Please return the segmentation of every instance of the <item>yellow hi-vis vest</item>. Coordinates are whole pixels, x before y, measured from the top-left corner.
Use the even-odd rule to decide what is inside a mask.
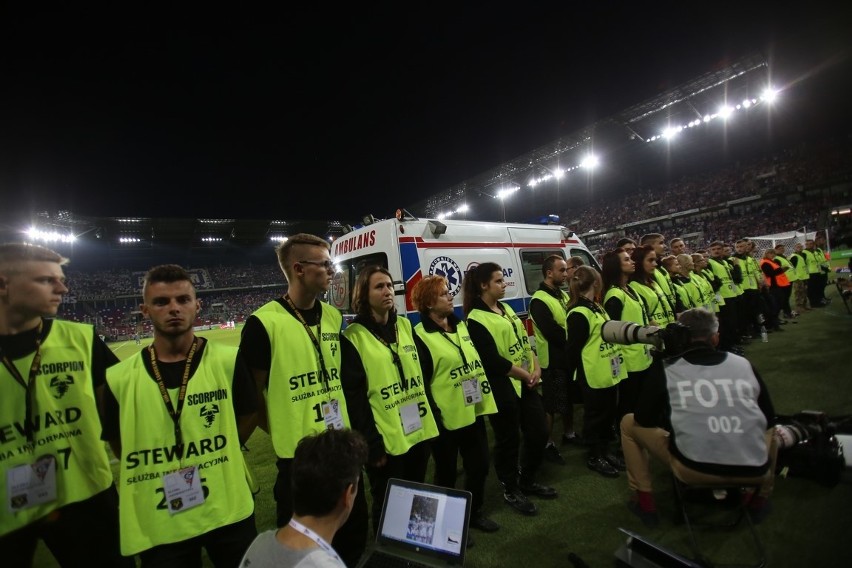
[[[652,274],[653,278],[664,297],[667,307],[667,311],[670,316],[670,321],[675,321],[674,310],[676,305],[675,294],[671,278],[665,268],[657,267]]]
[[[691,279],[694,283],[699,293],[699,305],[707,309],[715,312],[719,312],[719,305],[716,301],[716,297],[711,284],[701,272],[692,272]]]
[[[563,290],[558,290],[560,295],[560,299],[555,298],[550,294],[542,290],[538,290],[532,295],[531,299],[538,299],[545,303],[552,315],[555,322],[565,331],[567,336],[567,308],[569,301],[569,297]],[[546,339],[536,323],[534,318],[530,316],[533,323],[534,336],[536,341],[536,350],[540,366],[544,369],[549,368],[549,346]]]
[[[438,436],[438,430],[426,395],[410,322],[401,316],[396,318],[398,342],[390,345],[401,361],[403,377],[401,377],[389,348],[377,339],[370,330],[359,323],[353,323],[346,328],[344,334],[357,350],[361,358],[367,376],[367,394],[377,428],[383,439],[386,453],[395,456],[403,455],[416,444]],[[402,408],[412,404],[417,405],[422,427],[407,434],[404,430],[401,415]]]
[[[800,253],[793,253],[798,257],[797,264],[794,266],[798,281],[799,280],[808,280],[810,276],[807,263],[807,258],[803,251]]]
[[[413,329],[429,350],[433,362],[432,379],[430,387],[433,400],[440,410],[442,424],[446,430],[456,430],[472,424],[477,416],[496,413],[497,409],[489,383],[484,371],[479,355],[474,346],[465,323],[459,320],[455,333],[450,333],[438,331],[428,332],[421,322]],[[479,388],[482,398],[480,403],[467,404],[464,396],[463,381],[476,380],[479,384]]]
[[[758,289],[760,278],[762,277],[762,273],[756,260],[750,255],[746,255],[745,259],[741,259],[741,268],[743,275],[743,281],[740,286],[744,290],[754,290]]]
[[[790,283],[798,280],[799,278],[796,272],[795,268],[791,263],[786,257],[780,255],[776,255],[775,260],[781,267],[785,269],[785,275]]]
[[[0,473],[0,536],[24,527],[66,505],[85,500],[109,488],[113,480],[104,444],[100,439],[101,428],[91,374],[94,333],[90,325],[54,320],[47,336],[40,347],[40,369],[33,381],[33,417],[34,444],[30,445],[25,434],[26,390],[4,366],[0,365]],[[7,474],[12,468],[33,463],[42,456],[54,456],[56,472],[56,500],[10,511]],[[24,380],[28,379],[34,353],[12,362]]]
[[[201,355],[202,359],[188,382],[180,423],[183,442],[182,449],[175,445],[174,423],[163,401],[157,384],[145,368],[143,358],[150,356],[146,350],[110,368],[107,373],[107,381],[119,404],[119,422],[122,450],[119,480],[119,514],[122,555],[129,556],[159,545],[180,542],[247,518],[254,511],[254,503],[246,476],[246,466],[241,449],[232,398],[232,384],[238,348],[207,341]],[[163,475],[190,466],[198,466],[205,497],[204,503],[173,515],[169,513],[165,496]],[[179,388],[168,389],[174,406],[177,402]]]
[[[280,458],[292,458],[297,444],[303,437],[327,430],[322,410],[322,404],[334,399],[339,403],[340,412],[345,427],[350,428],[349,417],[340,379],[341,356],[339,335],[343,319],[339,311],[325,303],[321,303],[321,325],[311,327],[312,332],[320,344],[328,380],[324,376],[315,346],[301,322],[275,300],[262,306],[253,314],[265,328],[269,337],[272,357],[266,393],[266,400],[270,435],[276,455]]]
[[[714,275],[719,278],[722,284],[717,293],[724,299],[737,297],[729,266],[725,261],[720,261],[713,258],[708,258],[708,266]]]
[[[641,298],[635,299],[621,288],[613,286],[607,290],[604,300],[604,305],[612,297],[618,298],[623,305],[621,316],[621,321],[630,321],[644,326],[650,324]],[[652,360],[649,346],[645,344],[635,344],[631,345],[621,346],[628,373],[642,371],[650,367]]]
[[[499,355],[505,359],[510,360],[514,366],[525,367],[531,374],[534,370],[534,357],[524,325],[513,310],[508,304],[500,302],[505,314],[502,316],[490,310],[474,309],[468,314],[468,318],[481,324],[488,330],[494,339]],[[521,398],[522,386],[520,380],[508,377],[517,396]]]
[[[651,287],[634,280],[629,283],[630,288],[635,291],[644,304],[649,320],[650,324],[664,327],[667,324],[674,321],[674,316],[670,314],[667,302],[664,296],[654,282]]]
[[[616,385],[627,376],[627,369],[625,364],[622,346],[603,341],[601,334],[601,325],[609,319],[604,310],[594,311],[584,306],[575,306],[570,312],[577,312],[587,318],[589,330],[589,337],[582,350],[582,363],[588,385],[594,389],[608,388]]]

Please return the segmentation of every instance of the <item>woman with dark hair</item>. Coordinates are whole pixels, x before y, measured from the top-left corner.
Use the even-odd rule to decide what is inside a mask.
[[[369,446],[369,457],[366,469],[370,481],[374,530],[378,527],[388,480],[392,477],[420,482],[424,481],[429,454],[428,441],[439,434],[425,391],[411,324],[407,319],[396,316],[393,285],[390,274],[385,268],[374,266],[364,269],[359,275],[353,291],[352,304],[357,316],[343,332],[341,378],[352,427],[362,433]]]
[[[583,390],[584,412],[584,426],[583,437],[590,449],[586,467],[606,477],[618,477],[618,470],[624,471],[624,462],[610,451],[609,444],[613,440],[617,409],[617,386],[627,375],[621,346],[605,342],[601,335],[601,325],[609,319],[603,307],[595,301],[601,292],[602,281],[599,273],[592,268],[583,266],[577,269],[570,281],[570,301],[567,322],[567,332],[568,374],[579,380]]]
[[[485,483],[489,467],[488,441],[483,415],[497,413],[497,408],[478,353],[465,323],[455,316],[452,297],[449,292],[446,278],[433,274],[418,282],[412,292],[412,302],[421,315],[421,322],[414,327],[415,341],[425,386],[438,427],[439,436],[432,441],[432,451],[435,462],[435,485],[455,488],[458,458],[461,454],[465,477],[465,489],[472,494],[470,526],[486,532],[495,532],[500,526],[483,514]]]
[[[624,249],[617,249],[603,256],[602,271],[603,288],[605,292],[603,306],[610,319],[628,321],[644,326],[649,325],[649,319],[642,301],[636,292],[628,286],[629,278],[635,273],[635,264]],[[648,344],[635,344],[622,347],[627,375],[625,379],[618,383],[617,419],[634,410],[641,386],[653,361]]]
[[[535,388],[540,382],[541,370],[537,359],[530,346],[524,325],[509,305],[500,301],[505,295],[506,284],[501,267],[492,261],[477,266],[466,273],[463,283],[463,306],[471,339],[479,354],[499,412],[489,416],[495,438],[494,463],[497,475],[504,487],[504,501],[523,514],[532,515],[537,514],[537,508],[526,496],[533,495],[548,499],[557,498],[556,489],[535,482],[535,475],[542,462],[548,434],[545,414],[541,397]],[[523,435],[523,448],[521,449],[521,431]]]
[[[657,256],[654,248],[649,245],[636,248],[630,258],[634,261],[635,270],[630,279],[629,285],[643,301],[651,325],[663,327],[675,320],[666,296],[660,288],[653,275],[657,265]]]

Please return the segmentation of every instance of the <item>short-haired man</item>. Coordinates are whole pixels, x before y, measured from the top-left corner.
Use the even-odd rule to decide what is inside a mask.
[[[779,243],[774,246],[775,260],[784,270],[784,275],[791,286],[784,288],[784,293],[785,297],[781,300],[781,307],[786,317],[791,318],[799,317],[799,313],[792,309],[791,299],[793,290],[798,278],[795,268],[788,258],[785,256],[786,248],[784,244]]]
[[[807,261],[803,250],[804,248],[802,243],[796,243],[794,246],[794,252],[790,257],[790,263],[793,265],[797,278],[793,283],[795,301],[794,302],[798,312],[803,313],[810,310],[808,294],[809,274],[807,266]]]
[[[678,321],[688,328],[692,346],[682,354],[666,361],[664,371],[649,378],[643,388],[634,414],[626,414],[621,423],[622,443],[627,469],[629,486],[635,492],[627,507],[647,525],[652,526],[659,522],[652,490],[652,479],[648,454],[654,454],[686,484],[760,484],[759,493],[750,497],[749,511],[754,521],[759,522],[769,511],[767,500],[773,488],[776,445],[772,432],[774,410],[765,384],[749,362],[740,356],[715,350],[719,340],[718,323],[713,313],[703,308],[694,308],[682,313]]]
[[[537,352],[542,369],[543,402],[546,413],[549,439],[545,448],[544,456],[548,461],[561,465],[566,464],[552,438],[553,425],[555,414],[561,415],[563,420],[563,444],[573,443],[577,441],[573,421],[573,407],[575,400],[573,382],[567,375],[566,347],[567,343],[567,317],[569,297],[562,289],[568,279],[568,267],[563,257],[559,255],[551,255],[544,260],[541,268],[543,279],[530,301],[529,311],[533,324]]]
[[[287,525],[279,529],[262,532],[248,550],[240,566],[247,568],[272,568],[296,566],[346,567],[341,558],[329,544],[340,527],[344,525],[353,509],[359,489],[360,474],[368,455],[367,444],[358,432],[351,430],[328,430],[302,438],[296,447],[292,464],[293,515]]]
[[[89,325],[53,319],[67,290],[62,267],[68,260],[48,248],[30,244],[1,244],[0,249],[0,452],[0,545],[4,566],[30,566],[38,540],[42,539],[62,566],[122,566],[130,563],[120,557],[118,527],[118,501],[108,457],[100,438],[101,426],[98,411],[107,368],[119,361]]]
[[[255,429],[257,398],[254,382],[236,348],[207,340],[194,334],[194,326],[201,306],[189,274],[178,265],[160,265],[149,270],[144,279],[141,313],[153,323],[153,344],[108,370],[104,407],[104,435],[121,461],[119,483],[121,545],[124,556],[140,555],[143,567],[200,566],[202,547],[217,567],[236,566],[256,535],[253,500],[241,447]]]
[[[738,312],[738,297],[735,279],[741,280],[741,269],[737,258],[734,263],[729,263],[725,255],[725,243],[718,241],[714,241],[709,248],[708,268],[713,276],[713,281],[718,284],[718,288],[715,287],[719,304],[720,341],[719,348],[728,351],[738,351],[736,344],[739,340],[737,324]]]
[[[678,256],[686,253],[686,245],[683,239],[678,237],[671,240],[669,244],[670,252],[673,256]]]
[[[278,527],[286,526],[293,513],[292,464],[297,444],[303,437],[330,429],[350,428],[349,416],[340,381],[341,356],[340,343],[342,316],[338,310],[317,299],[330,288],[335,269],[330,258],[328,241],[310,234],[296,234],[276,248],[279,265],[289,285],[288,291],[284,296],[269,302],[254,312],[245,325],[240,347],[255,379],[260,399],[260,424],[270,435],[277,460],[278,473],[274,489]],[[353,512],[344,526],[336,534],[332,544],[347,565],[355,565],[366,547],[367,531],[367,509],[363,486],[359,486]]]

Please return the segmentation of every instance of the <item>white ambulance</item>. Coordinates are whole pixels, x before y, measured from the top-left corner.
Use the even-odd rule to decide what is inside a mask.
[[[458,316],[462,317],[462,281],[466,271],[483,262],[494,262],[502,267],[507,285],[504,299],[522,319],[526,319],[530,299],[542,280],[541,267],[544,259],[555,253],[567,258],[572,256],[581,257],[585,264],[598,268],[598,264],[589,250],[574,233],[562,226],[446,220],[418,219],[398,213],[397,218],[379,221],[343,235],[331,243],[331,256],[338,269],[328,296],[329,303],[341,310],[348,322],[354,315],[351,308],[351,293],[359,273],[365,266],[378,265],[387,268],[392,275],[396,294],[396,310],[416,324],[421,318],[411,303],[411,293],[415,285],[425,276],[437,274],[446,277]]]

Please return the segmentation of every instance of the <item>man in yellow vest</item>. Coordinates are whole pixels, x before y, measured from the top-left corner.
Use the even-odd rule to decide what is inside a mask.
[[[640,246],[652,246],[658,258],[658,264],[653,273],[653,278],[660,288],[664,295],[667,305],[666,309],[672,318],[674,318],[677,303],[673,284],[670,276],[661,263],[666,251],[665,239],[663,235],[658,233],[651,233],[642,236],[640,240]]]
[[[0,549],[4,566],[30,567],[38,539],[42,539],[62,566],[110,567],[132,565],[119,554],[118,502],[105,446],[99,437],[101,429],[97,403],[103,391],[106,369],[119,361],[89,325],[54,319],[67,289],[62,267],[68,260],[50,249],[33,244],[1,244],[0,249],[0,456]]]
[[[566,345],[567,345],[566,325],[569,297],[562,289],[568,278],[568,265],[561,255],[552,255],[544,260],[541,269],[544,279],[530,301],[529,312],[532,320],[536,343],[536,349],[542,369],[542,380],[543,402],[547,418],[548,432],[548,440],[544,454],[545,460],[561,465],[566,463],[557,448],[552,436],[554,418],[557,413],[563,418],[563,444],[572,444],[578,442],[573,423],[573,406],[579,397],[572,378],[567,377]]]
[[[807,267],[807,262],[804,255],[802,242],[794,244],[794,252],[790,258],[790,263],[793,265],[797,278],[793,283],[795,299],[795,305],[799,313],[803,313],[806,311],[810,311],[808,295],[808,287],[809,275]]]
[[[216,567],[236,566],[255,537],[254,503],[241,447],[256,426],[257,396],[253,380],[237,349],[196,336],[193,330],[201,307],[189,274],[178,265],[162,265],[150,269],[144,278],[141,313],[153,323],[153,344],[108,370],[104,406],[104,435],[121,461],[119,484],[121,546],[124,556],[140,555],[143,567],[200,566],[203,547]]]
[[[340,340],[342,317],[338,310],[317,299],[330,288],[335,271],[329,253],[329,243],[323,239],[309,234],[296,234],[275,249],[279,264],[289,285],[287,293],[257,309],[244,326],[240,348],[255,379],[260,399],[260,426],[269,433],[277,458],[278,476],[273,490],[276,503],[278,527],[286,526],[293,514],[293,499],[291,477],[292,462],[297,444],[303,437],[330,429],[350,428],[349,416],[340,380],[341,359]],[[354,508],[347,521],[336,533],[332,545],[347,565],[355,566],[366,547],[368,518],[363,482],[360,480]]]
[[[779,243],[774,246],[775,257],[775,261],[785,270],[784,274],[791,286],[784,288],[785,297],[782,301],[782,309],[786,317],[791,318],[799,317],[799,313],[792,309],[791,300],[793,291],[795,284],[798,280],[798,276],[794,267],[785,255],[786,245]]]

